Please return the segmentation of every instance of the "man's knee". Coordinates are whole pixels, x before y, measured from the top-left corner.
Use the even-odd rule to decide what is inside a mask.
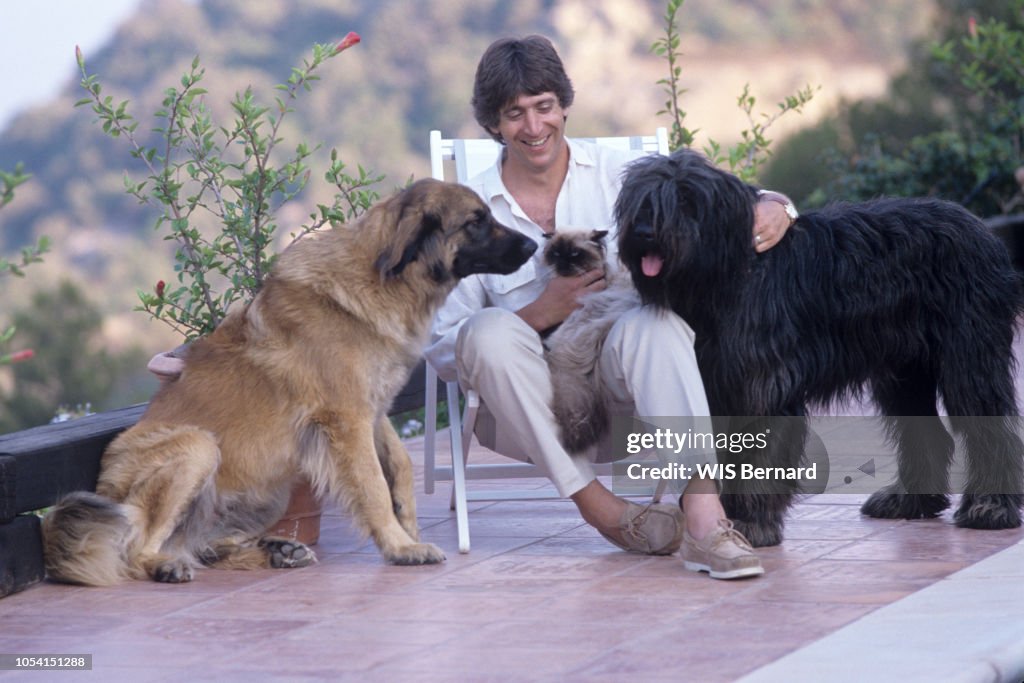
[[[633,308],[618,319],[609,332],[605,345],[629,351],[631,353],[652,350],[664,352],[677,345],[693,348],[695,334],[691,327],[680,317],[674,313],[650,306]]]
[[[538,334],[513,312],[498,308],[486,308],[472,315],[460,329],[456,345],[456,353],[460,366],[471,366],[479,362],[489,362],[510,358],[520,354],[543,354],[543,348]]]

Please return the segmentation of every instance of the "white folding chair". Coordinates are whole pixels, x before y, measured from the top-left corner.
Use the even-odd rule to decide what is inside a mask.
[[[427,494],[434,493],[436,481],[453,481],[452,508],[456,511],[459,551],[466,554],[470,548],[468,517],[468,502],[480,500],[520,500],[560,498],[553,488],[533,489],[467,490],[466,479],[536,478],[545,476],[538,466],[524,462],[512,462],[505,464],[483,463],[469,464],[467,460],[480,403],[479,396],[472,389],[465,394],[465,411],[460,416],[459,407],[460,388],[457,382],[445,382],[450,429],[451,467],[439,466],[436,459],[436,420],[438,378],[434,369],[426,363],[426,382],[424,462],[424,489]],[[440,180],[452,179],[464,183],[495,163],[501,148],[500,144],[490,139],[443,139],[439,130],[431,130],[429,136],[432,177]],[[584,138],[598,144],[625,150],[642,150],[648,153],[668,154],[668,136],[665,127],[659,127],[653,136],[639,136]],[[597,472],[604,473],[609,469],[599,467]]]

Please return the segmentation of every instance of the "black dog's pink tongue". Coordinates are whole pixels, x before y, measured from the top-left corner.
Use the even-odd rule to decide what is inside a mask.
[[[660,272],[664,261],[662,256],[656,253],[648,253],[642,257],[641,265],[643,274],[648,277],[656,277]]]

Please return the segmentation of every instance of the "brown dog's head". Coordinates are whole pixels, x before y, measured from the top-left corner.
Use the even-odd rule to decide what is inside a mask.
[[[608,233],[605,229],[593,231],[574,231],[558,232],[548,235],[548,241],[543,254],[545,263],[551,266],[557,275],[564,277],[573,277],[604,266],[606,251],[604,240]]]
[[[458,279],[477,273],[507,274],[515,271],[527,261],[538,246],[533,240],[498,223],[482,200],[471,190],[464,186],[425,178],[413,184],[391,199],[389,208],[395,216],[395,232],[381,251],[375,265],[384,280],[400,277],[413,262],[424,265],[430,277],[437,282]]]

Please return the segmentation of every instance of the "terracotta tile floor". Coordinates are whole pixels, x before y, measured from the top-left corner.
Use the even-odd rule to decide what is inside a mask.
[[[413,568],[385,566],[372,546],[356,537],[336,509],[326,509],[316,566],[302,570],[241,572],[203,570],[192,584],[173,586],[140,581],[98,590],[43,583],[0,601],[0,653],[92,653],[92,672],[0,673],[0,680],[195,681],[309,680],[524,681],[733,681],[1023,540],[1024,532],[970,532],[952,527],[948,514],[940,520],[905,522],[868,520],[857,512],[864,494],[823,494],[805,499],[793,509],[783,545],[759,551],[768,571],[762,578],[736,582],[717,581],[683,570],[680,559],[638,556],[617,551],[582,523],[570,503],[559,501],[476,503],[471,505],[472,552],[458,554],[454,519],[448,509],[448,485],[439,485],[438,494],[418,497],[423,537],[441,545],[449,555],[443,565]],[[408,442],[415,463],[422,464],[422,443]]]

